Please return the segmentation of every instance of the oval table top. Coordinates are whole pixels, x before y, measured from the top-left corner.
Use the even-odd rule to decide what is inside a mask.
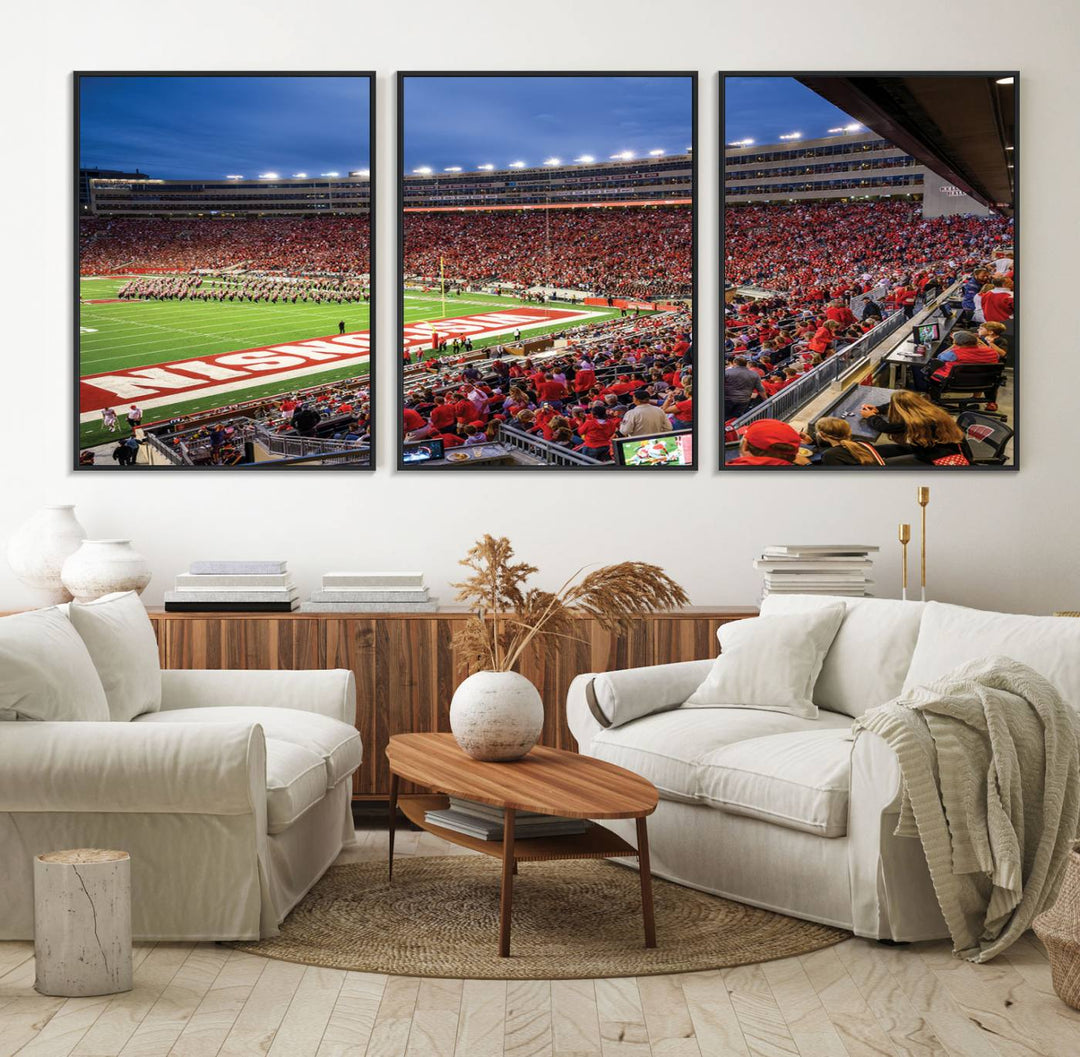
[[[634,818],[651,814],[658,803],[657,789],[643,777],[617,766],[575,753],[537,745],[521,760],[505,762],[482,762],[465,755],[451,733],[412,733],[391,736],[386,752],[392,773],[438,792],[499,807],[576,818]]]

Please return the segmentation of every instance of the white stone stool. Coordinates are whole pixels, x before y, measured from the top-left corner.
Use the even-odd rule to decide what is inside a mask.
[[[76,997],[110,994],[132,989],[132,944],[130,902],[130,858],[127,852],[95,849],[72,849],[35,856],[34,869],[36,991],[46,995]]]

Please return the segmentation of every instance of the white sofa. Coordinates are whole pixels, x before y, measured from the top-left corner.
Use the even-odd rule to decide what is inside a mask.
[[[224,940],[268,937],[352,839],[351,776],[361,763],[362,747],[355,725],[355,684],[350,671],[159,671],[152,627],[138,599],[128,595],[74,612],[62,607],[0,619],[0,718],[40,718],[43,707],[64,718],[0,724],[0,939],[30,939],[33,935],[32,857],[48,850],[88,846],[125,849],[132,859],[132,928],[136,940]],[[95,619],[97,640],[86,638],[94,666],[87,667],[64,623],[81,624]],[[63,652],[65,661],[38,673],[31,656],[44,638],[49,657]],[[118,704],[136,688],[151,708],[134,715]],[[65,672],[79,667],[78,691],[65,690]]]
[[[1080,620],[989,613],[952,605],[818,596],[769,596],[762,605],[762,615],[794,613],[843,601],[847,609],[814,688],[817,719],[755,709],[680,707],[708,674],[713,662],[706,660],[578,677],[569,688],[568,720],[581,752],[627,768],[649,778],[659,789],[661,802],[649,822],[651,861],[655,874],[689,886],[795,916],[850,929],[862,936],[902,942],[947,937],[919,840],[894,836],[900,801],[900,776],[895,755],[878,736],[864,732],[852,739],[852,718],[912,687],[940,677],[966,661],[994,655],[1010,656],[1046,676],[1072,706],[1080,708]],[[633,823],[606,823],[634,843]]]

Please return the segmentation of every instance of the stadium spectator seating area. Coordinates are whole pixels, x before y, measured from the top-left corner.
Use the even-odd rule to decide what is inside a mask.
[[[1012,225],[1001,217],[957,216],[923,220],[917,204],[896,200],[728,206],[725,216],[726,253],[724,413],[728,446],[743,448],[738,464],[746,460],[745,427],[769,414],[792,425],[775,453],[781,462],[873,464],[950,459],[949,465],[980,461],[956,424],[958,416],[980,413],[971,435],[1007,434],[986,458],[998,462],[1012,431],[1004,428],[996,397],[1012,365]],[[808,428],[804,404],[828,383],[885,387],[885,369],[869,356],[875,346],[925,306],[940,302],[947,335],[929,363],[905,373],[904,384],[873,412],[867,407],[856,412],[863,421],[880,426],[880,444],[853,443],[848,423],[822,418],[823,436]],[[790,386],[797,386],[798,400],[777,397]],[[916,434],[926,440],[927,430],[942,443],[913,443]],[[844,362],[831,372],[825,362],[836,355]],[[863,365],[868,369],[858,378],[845,373]],[[912,415],[923,424],[912,432]]]

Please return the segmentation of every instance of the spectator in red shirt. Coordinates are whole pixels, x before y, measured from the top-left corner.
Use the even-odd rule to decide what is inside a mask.
[[[995,277],[991,282],[991,291],[981,293],[981,302],[984,319],[988,322],[999,322],[1007,325],[1011,323],[1013,317],[1014,303],[1014,296],[1006,287],[1007,280],[1003,277]]]
[[[582,450],[584,454],[600,461],[609,461],[611,456],[610,449],[610,442],[618,427],[617,420],[607,418],[607,409],[600,403],[592,407],[590,413],[579,426],[578,431],[583,443]]]

